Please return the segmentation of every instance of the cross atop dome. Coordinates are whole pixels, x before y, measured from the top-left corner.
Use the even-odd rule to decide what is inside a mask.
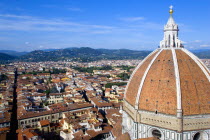
[[[160,43],[160,48],[180,48],[182,47],[182,43],[178,38],[178,33],[179,29],[177,24],[176,24],[172,15],[174,11],[173,12],[173,7],[172,4],[169,8],[171,9],[169,10],[170,16],[167,23],[164,27],[164,38]]]
[[[170,8],[169,13],[172,14],[173,14],[173,6],[172,5],[168,8]]]

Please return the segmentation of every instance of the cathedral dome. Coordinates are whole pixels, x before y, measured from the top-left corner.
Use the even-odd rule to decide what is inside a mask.
[[[170,49],[160,48],[153,52],[139,64],[133,73],[128,83],[125,96],[125,100],[136,109],[166,114],[175,115],[177,114],[177,110],[182,110],[182,114],[185,116],[190,115],[206,114],[210,114],[210,101],[209,97],[210,93],[210,80],[209,71],[201,61],[194,55],[190,52],[183,48]]]
[[[172,5],[170,8],[170,16],[168,21],[164,28],[164,35],[163,39],[160,43],[160,47],[147,56],[136,68],[130,78],[126,88],[124,99],[122,115],[123,117],[122,125],[123,127],[122,132],[124,133],[128,132],[132,140],[134,139],[154,137],[163,140],[195,140],[202,139],[206,140],[210,138],[210,87],[210,72],[206,66],[193,54],[183,47],[182,41],[178,39],[178,26],[175,22],[172,15],[173,13]]]

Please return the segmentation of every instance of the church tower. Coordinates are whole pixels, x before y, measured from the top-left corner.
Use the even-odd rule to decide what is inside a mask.
[[[147,56],[136,68],[133,72],[126,87],[123,106],[123,111],[122,132],[125,134],[129,134],[132,140],[152,137],[161,140],[210,140],[210,70],[204,65],[200,59],[183,47],[181,42],[178,38],[178,26],[175,22],[172,15],[173,13],[172,5],[169,12],[170,16],[167,23],[164,27],[164,38],[160,43],[160,47]]]

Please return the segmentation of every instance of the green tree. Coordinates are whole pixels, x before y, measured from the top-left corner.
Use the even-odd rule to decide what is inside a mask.
[[[47,101],[46,100],[43,104],[45,105],[43,106],[48,106],[49,102]]]
[[[66,73],[66,69],[59,69],[53,68],[53,71],[52,69],[51,74],[57,74],[62,73]]]
[[[118,67],[124,69],[122,70],[127,70],[127,72],[130,72],[130,69],[135,68],[134,66],[127,66],[121,65],[123,66],[116,66]]]
[[[130,76],[126,73],[121,73],[118,75],[116,76],[122,79],[122,80],[126,80],[130,78]]]
[[[105,86],[105,88],[110,88],[114,85],[121,86],[128,84],[124,82],[119,82],[117,83],[107,83]]]
[[[113,69],[112,66],[104,66],[102,67],[74,67],[72,68],[78,71],[81,72],[93,73],[93,70],[112,70]]]
[[[45,91],[43,92],[46,93],[46,96],[49,97],[50,91],[50,89],[48,89]]]
[[[4,80],[7,80],[8,78],[8,76],[4,74],[0,75],[0,82]]]

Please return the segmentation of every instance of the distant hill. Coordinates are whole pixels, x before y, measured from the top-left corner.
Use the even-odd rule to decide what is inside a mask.
[[[203,59],[210,59],[210,50],[206,50],[206,51],[195,52],[194,54],[200,58]]]
[[[43,51],[39,50],[35,51],[33,51],[27,54],[20,57],[19,59],[23,61],[30,61],[34,62],[41,61],[50,61],[69,60],[76,61],[87,62],[105,59],[113,59],[115,60],[120,59],[118,60],[125,59],[141,59],[148,55],[151,52],[149,51],[137,51],[122,49],[117,50],[101,49],[95,49],[87,47],[83,47],[79,48],[69,48],[57,50]]]
[[[0,53],[0,60],[12,60],[16,58],[16,57],[3,53]]]
[[[210,49],[199,49],[195,50],[189,50],[194,53],[198,53],[208,51],[210,51]]]
[[[83,48],[63,49],[51,51],[43,51],[39,50],[33,51],[27,54],[20,57],[19,58],[20,60],[25,61],[30,61],[34,62],[41,61],[52,61],[67,60],[82,61],[93,61],[94,58],[102,54],[98,51],[94,49],[85,47],[81,47]]]
[[[38,50],[30,52],[19,52],[19,54],[25,54],[17,56],[17,51],[0,50],[1,56],[2,54],[0,61],[23,61],[30,62],[49,61],[54,61],[65,60],[72,61],[87,62],[101,60],[113,60],[134,59],[142,59],[146,57],[152,51],[140,51],[124,49],[95,49],[88,47],[83,47],[79,48],[71,47],[73,48],[58,49]],[[210,59],[210,50],[194,50],[190,51],[192,52],[197,56],[202,59]],[[1,52],[5,52],[6,53],[1,53]],[[13,55],[8,55],[8,54],[12,54]]]
[[[16,57],[3,53],[0,53],[0,64],[10,62],[16,58]]]
[[[4,53],[12,56],[19,56],[27,54],[29,52],[19,52],[11,50],[0,50],[0,53]]]

